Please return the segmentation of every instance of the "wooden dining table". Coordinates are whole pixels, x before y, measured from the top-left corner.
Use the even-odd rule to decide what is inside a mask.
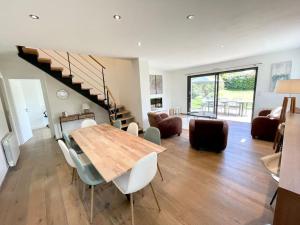
[[[79,129],[72,132],[71,136],[86,155],[94,166],[107,183],[120,176],[133,168],[137,161],[152,152],[160,153],[166,150],[166,148],[124,131],[107,124],[98,125]]]

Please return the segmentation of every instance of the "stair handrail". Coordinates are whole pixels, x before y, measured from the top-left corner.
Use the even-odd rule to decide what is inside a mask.
[[[69,52],[67,52],[67,56],[69,67],[70,76],[72,76],[71,65],[70,59]]]
[[[90,55],[88,56],[91,58],[99,65],[104,69],[106,69],[106,67],[99,62],[94,56]]]
[[[96,58],[91,55],[88,56],[95,61],[98,65],[100,65],[102,69],[101,68],[102,78],[103,86],[105,95],[105,99],[106,101],[108,96],[106,90],[105,78],[104,73],[104,69],[106,69]]]
[[[79,77],[85,82],[92,87],[94,88],[92,89],[99,90],[100,92],[100,94],[104,94],[105,96],[105,94],[102,90],[101,92],[101,88],[96,87],[95,84],[93,84],[82,77],[83,76],[77,73],[78,72],[74,73],[76,72],[70,70],[70,68],[72,64],[70,57],[69,60],[57,53],[55,50],[53,50],[55,54],[57,54],[69,63],[68,67],[63,64],[57,57],[53,57],[55,56],[49,54],[46,50],[42,49],[37,49],[43,52],[44,54],[48,55],[50,59],[54,59],[57,62],[64,68],[68,69],[70,73],[70,75],[75,75]],[[72,73],[74,74],[71,74]]]
[[[110,96],[112,99],[115,104],[116,102],[116,101],[110,89],[106,86],[107,91]]]
[[[74,53],[70,53],[69,51],[64,52],[60,52],[55,50],[51,50],[36,48],[31,48],[37,51],[37,55],[39,58],[39,51],[46,55],[49,59],[54,61],[60,65],[63,69],[67,69],[71,78],[77,77],[84,82],[87,86],[87,88],[95,90],[95,95],[103,95],[105,103],[106,101],[109,109],[111,104],[116,110],[116,101],[110,90],[109,91],[105,81],[105,75],[104,71],[106,68],[99,60],[96,56],[89,55],[83,56],[79,54]],[[24,46],[17,46],[18,50],[23,52],[23,48],[27,48]],[[100,83],[102,79],[102,84]],[[90,58],[91,60],[87,60]]]
[[[116,101],[110,89],[106,86],[107,94],[107,102],[109,109],[109,116],[111,117],[110,115],[114,114],[114,120],[118,119],[117,118],[117,106]],[[110,105],[112,105],[114,109],[113,108],[113,113],[111,113]],[[113,101],[111,104],[110,101],[110,97]]]
[[[89,73],[87,73],[81,69],[73,63],[72,62],[70,57],[68,61],[68,59],[69,58],[65,59],[65,57],[55,50],[53,50],[55,53],[66,60],[72,65],[73,65],[73,67],[77,68],[77,70],[81,71],[81,73],[85,74],[85,75],[93,80],[97,83],[98,81],[94,79],[94,77],[90,75],[90,73],[92,74],[94,73],[89,69],[88,68],[89,72]],[[73,57],[77,62],[78,60],[74,58],[70,52],[69,55],[69,56]],[[101,81],[101,79],[98,75],[97,78],[99,78]],[[78,63],[82,64],[81,62]]]

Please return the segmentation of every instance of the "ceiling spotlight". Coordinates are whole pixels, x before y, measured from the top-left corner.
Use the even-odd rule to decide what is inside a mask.
[[[39,16],[31,14],[28,16],[32,19],[39,19]]]
[[[143,43],[139,42],[136,44],[140,47],[142,44]]]
[[[186,18],[189,20],[193,20],[195,17],[195,15],[188,15]]]
[[[116,14],[112,17],[116,20],[121,20],[122,17],[120,15]]]

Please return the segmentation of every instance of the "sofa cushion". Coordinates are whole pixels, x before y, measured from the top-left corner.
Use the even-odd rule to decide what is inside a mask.
[[[157,113],[149,112],[148,115],[149,122],[150,126],[158,128],[160,130],[161,136],[162,138],[166,138],[175,134],[180,135],[182,131],[182,119],[179,117],[169,117],[168,114],[164,113]]]
[[[272,110],[268,116],[268,117],[273,119],[278,118],[276,119],[280,118],[280,114],[281,114],[282,107],[280,107],[282,106],[278,107]]]
[[[148,116],[150,126],[157,127],[159,122],[161,121],[160,115],[156,113],[150,112],[149,111]]]

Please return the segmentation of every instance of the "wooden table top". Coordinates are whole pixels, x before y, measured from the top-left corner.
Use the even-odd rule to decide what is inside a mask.
[[[286,121],[286,125],[284,135],[284,141],[283,146],[281,163],[280,172],[280,179],[279,186],[287,190],[291,191],[295,193],[300,194],[300,140],[300,132],[299,134],[300,126],[300,114],[287,114]]]
[[[138,160],[152,152],[160,153],[166,150],[166,148],[148,141],[144,139],[130,134],[107,124],[98,125],[79,129],[72,132],[71,135],[81,149],[87,156],[106,182],[109,182],[123,174],[132,168]]]

